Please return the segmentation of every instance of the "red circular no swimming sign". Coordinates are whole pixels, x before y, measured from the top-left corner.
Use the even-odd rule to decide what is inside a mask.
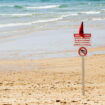
[[[78,54],[81,56],[86,56],[87,54],[87,49],[84,47],[80,47],[78,51]]]

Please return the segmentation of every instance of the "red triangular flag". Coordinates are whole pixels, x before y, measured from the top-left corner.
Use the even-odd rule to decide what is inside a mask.
[[[84,29],[83,22],[82,22],[79,29],[79,35],[82,37],[84,37]]]

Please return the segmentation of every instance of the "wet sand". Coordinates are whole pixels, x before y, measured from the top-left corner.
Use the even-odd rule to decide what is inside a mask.
[[[86,73],[85,77],[86,87],[86,92],[85,96],[82,96],[81,85],[81,57],[61,58],[56,58],[37,60],[0,60],[0,105],[105,105],[105,55],[100,54],[102,55],[96,55],[85,57],[85,67]]]

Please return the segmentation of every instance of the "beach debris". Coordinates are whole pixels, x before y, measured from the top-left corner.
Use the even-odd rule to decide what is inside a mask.
[[[60,100],[56,100],[56,102],[60,102]]]
[[[63,104],[64,104],[68,103],[65,101],[60,102]]]
[[[79,102],[77,101],[74,100],[70,101],[74,103],[75,102]]]

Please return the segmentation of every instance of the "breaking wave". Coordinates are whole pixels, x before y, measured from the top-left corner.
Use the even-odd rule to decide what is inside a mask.
[[[12,23],[4,24],[0,24],[0,28],[8,27],[19,26],[23,26],[30,25],[38,23],[41,23],[52,22],[61,20],[66,17],[76,15],[78,14],[72,14],[70,15],[63,15],[57,18],[48,19],[44,20],[32,21],[33,22],[20,23]]]
[[[57,8],[67,8],[69,6],[66,4],[63,4],[59,5],[49,5],[35,6],[31,5],[33,6],[26,5],[28,6],[24,5],[0,5],[0,7],[9,8],[23,9],[44,9]]]
[[[60,6],[61,5],[45,5],[47,6],[43,6],[31,7],[33,6],[29,7],[26,7],[26,9],[43,9],[56,8]]]
[[[84,12],[80,12],[80,14],[99,14],[101,12],[99,11],[88,11]]]
[[[0,16],[4,16],[13,17],[23,17],[32,16],[39,15],[43,15],[39,13],[40,14],[36,13],[25,13],[23,14],[0,14]]]

